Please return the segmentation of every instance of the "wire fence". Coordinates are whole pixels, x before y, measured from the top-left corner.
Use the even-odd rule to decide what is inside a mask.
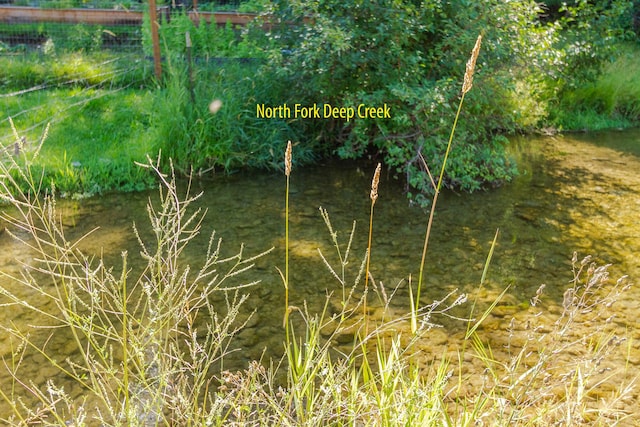
[[[140,0],[0,0],[0,6],[32,7],[46,9],[70,9],[74,8],[87,9],[104,9],[142,11],[148,3]],[[182,7],[190,10],[196,8],[202,11],[235,11],[241,9],[242,5],[249,3],[247,0],[161,0],[156,3],[160,6],[167,6],[173,8],[177,8]]]
[[[132,51],[142,50],[142,27],[138,21],[125,21],[117,24],[104,25],[96,24],[53,22],[0,23],[0,54],[13,54],[38,49],[46,53],[56,50],[75,51],[93,51],[107,48]]]
[[[46,53],[53,50],[74,51],[95,51],[105,49],[134,52],[142,51],[145,35],[145,13],[148,9],[148,3],[134,0],[0,0],[0,54],[16,54],[36,50],[40,50]],[[247,2],[218,0],[214,1],[198,0],[164,0],[158,3],[159,17],[169,23],[173,14],[197,11],[206,14],[215,9],[220,16],[212,18],[224,22],[224,13],[232,17],[232,11],[242,10],[243,5],[247,7]]]

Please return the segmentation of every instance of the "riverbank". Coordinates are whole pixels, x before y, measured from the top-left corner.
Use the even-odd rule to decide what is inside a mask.
[[[131,56],[107,53],[44,55],[38,53],[30,56],[0,56],[0,79],[3,83],[3,103],[0,109],[0,141],[7,152],[15,153],[15,140],[7,117],[12,117],[19,135],[27,142],[20,150],[28,152],[38,145],[46,126],[50,122],[47,139],[33,165],[44,170],[44,188],[54,183],[59,194],[75,197],[84,197],[107,192],[139,190],[157,185],[134,164],[162,152],[165,158],[172,157],[184,173],[188,173],[188,165],[199,162],[195,172],[201,176],[214,173],[235,171],[242,168],[281,169],[281,161],[276,154],[287,139],[304,140],[309,136],[299,135],[286,119],[259,120],[252,112],[256,107],[251,100],[269,98],[269,93],[255,93],[257,63],[234,60],[210,63],[213,71],[200,71],[201,82],[194,105],[186,86],[188,79],[184,69],[177,68],[167,87],[159,87],[153,82],[151,64]],[[640,48],[636,45],[623,45],[616,61],[604,67],[603,74],[589,85],[564,91],[558,101],[546,107],[550,113],[525,131],[550,130],[563,132],[629,128],[638,125],[640,114],[640,83],[633,77],[640,74]],[[298,166],[327,155],[314,142],[299,146]],[[209,113],[208,105],[215,97],[224,98],[222,109],[214,116]]]
[[[601,73],[595,80],[580,87],[568,89],[562,95],[550,114],[549,123],[560,131],[580,131],[585,132],[612,129],[625,129],[638,126],[640,122],[640,79],[636,76],[640,75],[640,47],[636,45],[621,45],[619,49],[619,55],[616,60],[605,65]]]

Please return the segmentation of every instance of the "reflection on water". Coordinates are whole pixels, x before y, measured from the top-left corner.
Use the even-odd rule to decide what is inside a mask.
[[[513,139],[511,150],[521,172],[513,183],[491,191],[472,194],[443,193],[439,201],[426,265],[424,302],[440,298],[455,288],[471,294],[478,286],[492,239],[499,228],[498,244],[492,260],[484,295],[489,300],[510,284],[508,299],[515,305],[528,301],[541,283],[546,283],[549,296],[559,305],[571,276],[570,262],[573,251],[594,256],[597,261],[611,263],[613,276],[628,274],[633,278],[639,277],[640,229],[640,130],[597,134]],[[282,315],[284,292],[276,267],[284,267],[284,176],[273,174],[240,174],[195,183],[193,190],[205,192],[198,205],[208,210],[203,234],[216,230],[228,254],[235,254],[242,243],[246,254],[255,254],[275,246],[275,250],[258,261],[251,273],[236,280],[246,282],[261,279],[247,303],[248,311],[256,310],[254,317],[235,343],[242,351],[236,352],[227,367],[242,368],[248,360],[261,357],[266,346],[274,356],[282,350]],[[366,245],[369,208],[369,191],[374,165],[338,163],[293,170],[291,177],[291,304],[300,305],[306,300],[312,311],[321,311],[329,292],[341,293],[341,287],[323,264],[318,249],[333,266],[339,263],[318,207],[327,209],[344,253],[354,219],[358,223],[346,275],[350,284],[356,278]],[[418,273],[427,217],[425,211],[408,205],[401,183],[383,174],[375,214],[371,269],[374,279],[390,289],[398,286],[397,305],[407,301],[407,278]],[[122,249],[127,249],[132,259],[139,251],[132,229],[133,222],[147,234],[146,203],[156,192],[108,196],[80,201],[58,201],[70,237],[76,238],[98,227],[81,245],[86,251],[104,256],[117,267]],[[638,309],[638,290],[632,290],[633,294],[619,306],[619,316],[635,337],[633,363],[640,364]],[[20,269],[15,260],[28,261],[29,252],[4,234],[0,234],[0,269],[16,274]],[[39,383],[56,373],[37,355],[24,362],[23,373],[34,368],[34,382]],[[74,350],[62,332],[56,332],[47,347],[65,356]],[[206,249],[208,238],[203,235],[187,251],[188,261],[197,264]],[[27,313],[0,311],[0,322],[34,322]],[[4,332],[0,337],[0,355],[7,357],[12,347]],[[1,373],[2,389],[10,382],[7,373]],[[446,326],[455,330],[464,326],[454,324]]]

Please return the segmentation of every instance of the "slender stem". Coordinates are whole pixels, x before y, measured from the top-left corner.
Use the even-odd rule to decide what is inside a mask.
[[[285,272],[283,277],[285,289],[285,311],[283,320],[286,333],[287,346],[289,344],[289,324],[288,320],[289,312],[289,204],[290,182],[290,175],[292,167],[292,144],[289,140],[285,151],[284,162],[286,181],[285,208]]]
[[[373,219],[374,203],[372,203],[370,209],[369,234],[368,238],[367,255],[365,275],[364,297],[363,304],[363,311],[365,323],[365,334],[367,333],[366,329],[367,319],[367,303],[368,283],[370,268],[371,251],[372,243],[372,235]]]
[[[122,334],[123,368],[123,386],[125,409],[125,414],[130,414],[129,382],[128,338],[128,320],[127,301],[128,297],[127,292],[127,264],[126,251],[123,255],[123,269],[121,278],[122,284]]]
[[[373,215],[375,203],[378,197],[378,190],[381,167],[381,164],[378,164],[375,170],[374,175],[372,180],[370,196],[371,202],[370,210],[368,243],[365,276],[364,296],[363,305],[363,310],[365,326],[365,337],[368,332],[367,329],[367,304],[368,282],[370,271],[370,264],[372,241]]]
[[[437,184],[431,206],[430,213],[425,236],[419,273],[415,307],[417,311],[419,308],[420,295],[423,281],[423,275],[429,239],[430,237],[433,221],[437,202],[444,176],[447,160],[450,152],[455,131],[465,96],[465,92],[463,91],[459,104],[451,131]]]
[[[467,62],[462,88],[461,97],[450,134],[440,173],[432,202],[424,243],[420,268],[418,282],[415,307],[418,311],[421,290],[423,279],[423,274],[428,244],[437,202],[444,176],[447,160],[451,149],[453,138],[466,93],[471,90],[473,81],[473,76],[477,59],[479,54],[482,39],[482,35],[479,35],[472,51],[471,56]]]
[[[285,309],[284,320],[287,338],[287,342],[289,338],[289,324],[288,320],[289,308],[289,180],[290,182],[289,175],[287,174],[286,179],[285,212],[285,271],[284,275],[285,297]]]

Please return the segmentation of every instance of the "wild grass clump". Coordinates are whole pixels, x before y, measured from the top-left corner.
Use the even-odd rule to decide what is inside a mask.
[[[0,197],[13,208],[1,214],[9,234],[34,254],[30,261],[20,261],[20,274],[1,272],[4,284],[0,287],[3,309],[30,310],[40,319],[34,330],[28,331],[12,324],[1,325],[2,330],[14,344],[13,350],[3,361],[13,381],[0,395],[11,410],[1,415],[3,425],[81,425],[85,424],[143,426],[192,423],[202,425],[225,419],[225,407],[208,392],[213,388],[211,376],[227,352],[230,339],[242,324],[235,319],[246,296],[243,289],[255,283],[241,281],[242,273],[251,268],[254,257],[245,257],[242,247],[235,256],[221,258],[221,241],[212,234],[201,266],[193,268],[185,263],[181,255],[187,244],[199,234],[204,213],[190,208],[199,195],[182,197],[178,193],[174,173],[164,175],[150,159],[145,165],[162,183],[157,204],[150,201],[148,206],[150,231],[135,225],[133,229],[140,243],[141,270],[132,268],[129,254],[123,251],[119,267],[108,266],[102,258],[79,250],[78,243],[87,236],[71,241],[66,237],[53,194],[42,196],[41,182],[30,167],[23,168],[15,161],[0,163]],[[33,384],[22,375],[22,362],[27,354],[38,354],[61,375],[70,378],[81,391],[79,400],[51,379],[46,384]],[[53,333],[42,327],[64,334],[74,347],[74,353],[62,361],[50,352],[46,345]],[[198,326],[203,318],[208,319],[203,326]]]
[[[255,362],[243,371],[223,373],[220,393],[230,400],[228,425],[282,425],[287,426],[354,425],[383,426],[410,425],[441,426],[624,425],[633,419],[636,372],[620,361],[619,353],[628,351],[623,330],[611,324],[612,306],[629,287],[625,277],[611,285],[606,266],[597,266],[585,258],[574,272],[574,281],[559,315],[549,316],[554,303],[543,296],[542,289],[533,297],[530,310],[504,322],[504,327],[492,337],[480,328],[454,351],[425,352],[434,329],[442,328],[432,319],[449,315],[451,309],[466,302],[465,295],[451,294],[446,299],[423,307],[419,314],[419,329],[412,333],[410,315],[399,315],[385,303],[371,304],[381,311],[377,323],[369,320],[369,335],[361,313],[363,297],[347,301],[349,309],[312,315],[303,309],[290,314],[298,326],[286,349],[286,365],[274,368]],[[383,302],[385,292],[378,286],[376,294]],[[285,386],[279,375],[283,369],[287,374]],[[352,338],[345,344],[344,335]],[[356,295],[357,285],[350,289]]]
[[[278,118],[267,120],[256,116],[256,104],[265,99],[273,99],[276,88],[280,86],[277,82],[266,82],[265,77],[257,73],[258,63],[254,61],[243,61],[234,59],[208,60],[200,63],[191,77],[184,58],[177,56],[166,67],[166,78],[164,84],[155,94],[152,118],[154,140],[158,141],[167,157],[174,159],[176,169],[185,174],[209,175],[216,172],[232,172],[242,168],[280,170],[282,166],[281,155],[289,139],[296,140],[299,136],[287,120]],[[315,158],[318,147],[311,143],[298,143],[297,148],[297,164],[305,164]],[[214,99],[223,105],[215,115],[211,114],[209,106]],[[190,78],[193,82],[193,92],[189,86]]]
[[[611,265],[598,265],[588,256],[580,260],[575,252],[572,261],[573,278],[570,287],[566,289],[560,307],[544,297],[545,284],[541,286],[531,300],[529,309],[514,315],[500,337],[488,337],[485,331],[470,336],[475,355],[486,368],[482,375],[482,387],[473,399],[475,404],[481,403],[477,412],[478,418],[491,420],[491,425],[538,425],[542,423],[557,425],[614,425],[627,423],[636,416],[629,405],[634,393],[637,376],[627,364],[626,357],[630,348],[625,329],[614,323],[615,315],[614,304],[622,298],[631,285],[626,275],[615,281],[610,280],[608,269]],[[459,389],[467,389],[462,380]],[[549,311],[556,312],[549,317]]]

